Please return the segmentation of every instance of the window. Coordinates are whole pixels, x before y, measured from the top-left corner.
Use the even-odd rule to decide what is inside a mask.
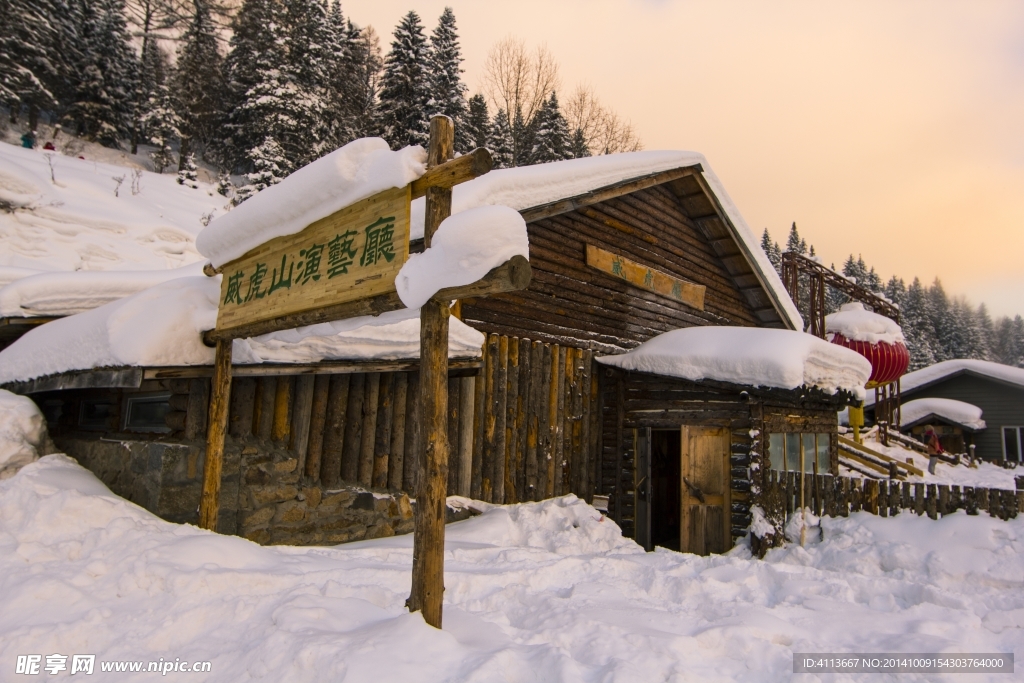
[[[813,473],[816,461],[819,474],[826,474],[831,472],[830,463],[830,453],[831,433],[771,433],[769,437],[769,454],[772,469],[783,472],[791,471],[796,472],[801,471],[801,453],[803,457],[803,471]]]
[[[1024,461],[1024,457],[1022,457],[1022,439],[1024,427],[1009,427],[1005,426],[1002,428],[1003,442],[1003,455],[1006,460],[1011,461],[1020,462]]]
[[[170,393],[160,393],[156,394],[144,394],[127,397],[123,427],[124,431],[158,433],[165,433],[171,431],[165,421],[165,417],[170,410],[169,402],[170,398]]]
[[[80,428],[91,430],[104,430],[112,428],[112,420],[116,413],[116,403],[111,399],[106,398],[102,399],[83,399],[80,405],[78,424]]]

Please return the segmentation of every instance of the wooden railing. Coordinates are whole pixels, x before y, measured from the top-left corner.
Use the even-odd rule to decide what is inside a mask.
[[[770,507],[781,506],[787,515],[800,509],[801,486],[803,486],[805,504],[818,516],[845,517],[852,512],[865,511],[884,517],[893,516],[904,510],[935,519],[962,509],[972,516],[984,512],[1004,520],[1014,518],[1024,510],[1024,490],[1018,491],[965,486],[849,478],[837,476],[805,474],[802,479],[798,473],[782,473],[773,470],[769,472],[761,495],[765,505]]]

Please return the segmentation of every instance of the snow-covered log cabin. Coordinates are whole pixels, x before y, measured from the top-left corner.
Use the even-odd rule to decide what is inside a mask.
[[[802,321],[765,254],[702,155],[682,152],[640,152],[495,171],[454,189],[453,214],[490,203],[515,208],[527,223],[532,282],[523,292],[455,302],[450,351],[449,411],[450,493],[508,504],[573,493],[583,498],[607,497],[610,517],[647,548],[656,544],[700,553],[723,552],[745,531],[761,475],[769,469],[836,472],[836,412],[860,397],[870,367],[861,356],[800,332]],[[218,530],[266,543],[333,543],[409,531],[418,455],[416,311],[398,312],[237,341]],[[0,353],[0,380],[5,388],[32,396],[47,414],[56,444],[98,474],[114,491],[173,521],[196,520],[213,352],[200,344],[201,331],[212,327],[219,291],[213,279],[182,278],[87,313],[43,325]],[[412,253],[424,218],[421,199],[413,204]],[[286,192],[287,181],[266,192]]]

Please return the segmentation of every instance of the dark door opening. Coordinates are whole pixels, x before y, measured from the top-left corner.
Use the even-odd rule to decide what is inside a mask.
[[[680,550],[680,530],[681,442],[681,432],[677,430],[651,430],[651,537],[652,545],[674,550]]]

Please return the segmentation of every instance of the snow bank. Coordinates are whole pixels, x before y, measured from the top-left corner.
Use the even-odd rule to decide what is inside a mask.
[[[31,275],[17,280],[6,286],[0,288],[0,316],[65,316],[87,311],[136,293],[160,283],[183,277],[202,275],[202,261],[178,268],[140,271],[92,271],[48,272]]]
[[[0,204],[7,210],[0,210],[0,285],[37,271],[156,270],[174,268],[201,260],[194,243],[204,216],[222,214],[225,201],[211,185],[201,184],[198,190],[176,184],[175,175],[143,172],[133,193],[131,168],[26,149],[0,142]],[[125,177],[115,197],[117,178]],[[53,166],[53,178],[47,161],[48,156]]]
[[[957,400],[941,398],[924,398],[910,401],[902,404],[900,409],[902,424],[912,424],[932,414],[939,416],[973,429],[984,429],[986,424],[982,417],[982,410],[974,405]]]
[[[685,151],[645,151],[598,156],[494,171],[453,188],[452,214],[487,205],[507,206],[519,211],[576,196],[623,181],[663,171],[701,164],[703,175],[743,244],[754,259],[754,267],[775,295],[793,329],[804,329],[801,316],[788,295],[777,273],[736,206],[702,154]],[[423,238],[425,198],[412,202],[411,239]]]
[[[882,315],[866,310],[861,302],[853,302],[842,305],[838,312],[825,316],[825,328],[830,342],[833,334],[839,334],[852,341],[859,341],[875,344],[880,342],[888,344],[905,343],[901,328],[896,322]]]
[[[843,389],[863,398],[865,384],[871,372],[870,362],[857,353],[801,332],[775,329],[722,326],[718,327],[698,327],[675,330],[657,336],[625,354],[599,357],[599,362],[625,369],[695,380],[709,379],[746,385],[793,389],[803,386],[817,387],[831,393]]]
[[[410,589],[411,536],[366,541],[332,548],[260,547],[243,540],[164,522],[112,494],[90,474],[63,456],[46,456],[0,484],[0,661],[10,667],[19,653],[95,653],[96,669],[110,661],[212,661],[204,681],[501,681],[604,682],[740,680],[758,683],[791,679],[793,652],[1004,652],[1024,656],[1024,517],[1008,522],[958,513],[935,521],[910,515],[881,518],[862,513],[820,523],[823,540],[769,551],[765,561],[750,560],[747,548],[708,558],[665,551],[646,553],[620,536],[614,523],[574,498],[488,509],[481,516],[447,527],[444,630],[433,629],[403,607]],[[843,680],[874,681],[877,675],[847,675]],[[930,675],[903,675],[901,681],[935,680]]]
[[[502,206],[481,206],[451,216],[443,221],[431,240],[431,247],[420,254],[412,254],[396,278],[396,288],[403,303],[410,308],[419,308],[441,289],[474,283],[495,267],[504,263],[514,256],[519,254],[529,259],[529,246],[526,225],[518,211]]]
[[[419,308],[388,312],[376,317],[368,316],[336,321],[279,332],[234,342],[233,357],[235,363],[281,362],[318,362],[322,360],[394,360],[418,358],[420,353],[420,333]],[[473,358],[481,356],[485,336],[456,318],[449,318],[449,358]]]
[[[13,394],[4,390],[0,390],[0,480],[11,477],[23,466],[37,459],[46,450],[44,445],[47,438],[45,420],[33,401],[27,398]]]
[[[36,327],[0,353],[0,383],[25,380],[57,373],[101,367],[212,365],[215,351],[203,344],[201,334],[215,326],[221,279],[201,276],[175,279],[92,310]],[[314,362],[341,359],[388,359],[419,358],[419,311],[405,309],[376,317],[368,316],[285,331],[234,342],[233,353],[235,363],[286,362]],[[485,336],[455,319],[450,324],[449,354],[453,357],[479,357]]]
[[[255,247],[273,238],[298,232],[310,224],[343,208],[387,189],[403,187],[425,173],[426,151],[417,145],[392,152],[387,143],[379,138],[364,138],[353,141],[291,174],[283,181],[260,192],[227,214],[211,222],[198,238],[196,247],[216,267],[241,256]]]

